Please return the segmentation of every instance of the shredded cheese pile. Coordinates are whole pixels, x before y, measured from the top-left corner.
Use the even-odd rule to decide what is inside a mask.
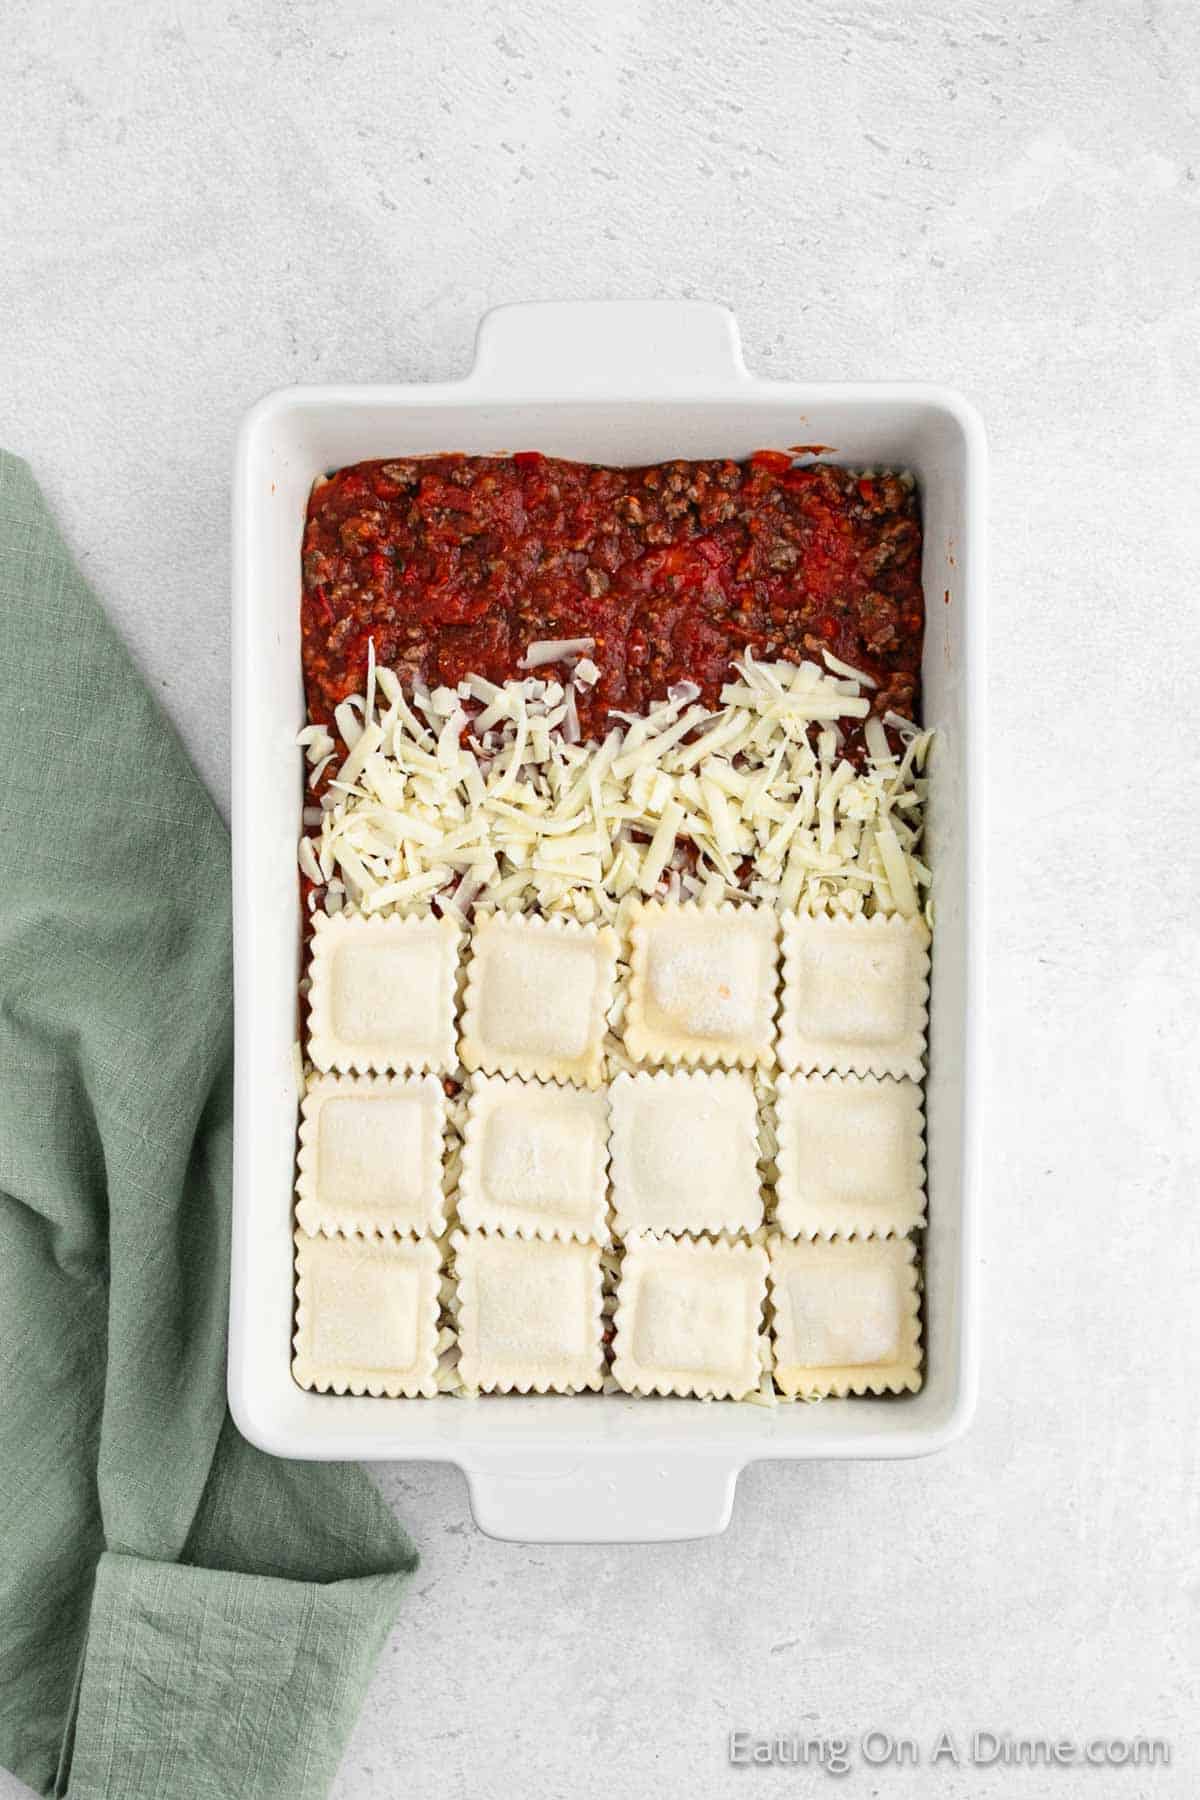
[[[740,661],[715,713],[698,704],[699,688],[682,682],[645,716],[612,713],[613,725],[601,744],[580,744],[575,684],[594,684],[599,674],[582,639],[530,645],[522,666],[531,670],[565,658],[572,664],[569,683],[532,677],[497,685],[478,677],[430,691],[417,682],[407,697],[395,673],[370,661],[365,693],[340,704],[334,717],[346,754],[315,805],[306,808],[298,862],[315,886],[309,905],[374,913],[442,910],[469,917],[474,905],[608,921],[631,894],[717,902],[746,896],[786,909],[928,913],[929,871],[920,857],[930,735],[897,715],[871,716],[867,677],[826,652],[826,664]],[[300,733],[314,786],[339,751],[331,732],[314,724]],[[866,767],[859,769],[841,755],[840,720],[865,720]],[[900,740],[894,752],[884,723]]]

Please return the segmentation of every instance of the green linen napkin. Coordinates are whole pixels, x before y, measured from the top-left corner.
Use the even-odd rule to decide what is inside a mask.
[[[0,1398],[0,1760],[36,1789],[78,1798],[300,1800],[326,1793],[416,1555],[367,1476],[356,1467],[275,1462],[247,1446],[227,1419],[224,1388],[231,1124],[231,968],[228,836],[181,748],[70,559],[25,464],[0,452]]]

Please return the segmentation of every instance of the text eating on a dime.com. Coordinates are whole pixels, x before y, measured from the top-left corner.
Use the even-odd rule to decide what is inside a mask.
[[[1022,1734],[1002,1729],[976,1728],[961,1733],[942,1728],[924,1742],[911,1735],[873,1727],[855,1734],[757,1733],[747,1729],[734,1729],[728,1734],[727,1759],[734,1767],[790,1767],[823,1772],[834,1777],[849,1775],[854,1769],[915,1768],[1011,1767],[1015,1769],[1072,1767],[1110,1770],[1127,1766],[1148,1769],[1170,1767],[1172,1747],[1165,1739],[1151,1736]]]

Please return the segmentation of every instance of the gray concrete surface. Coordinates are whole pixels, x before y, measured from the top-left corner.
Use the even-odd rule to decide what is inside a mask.
[[[927,377],[963,386],[984,410],[994,450],[989,1133],[982,1410],[965,1444],[916,1466],[758,1467],[745,1475],[730,1532],[698,1547],[549,1549],[497,1545],[475,1532],[459,1475],[436,1466],[383,1471],[386,1492],[421,1544],[425,1561],[340,1771],[339,1800],[418,1795],[598,1800],[825,1791],[825,1774],[730,1769],[728,1730],[913,1734],[923,1768],[854,1766],[842,1788],[860,1796],[1190,1796],[1200,1790],[1197,1748],[1197,1171],[1200,1160],[1200,858],[1197,851],[1200,26],[1187,0],[766,4],[761,0],[474,4],[79,5],[4,0],[0,99],[0,440],[30,458],[77,552],[224,805],[227,789],[228,488],[236,420],[261,390],[294,380],[444,377],[466,368],[477,315],[492,302],[530,297],[700,295],[735,307],[752,365],[798,377]],[[1160,1771],[928,1766],[940,1727],[1072,1737],[1162,1735],[1174,1760]]]

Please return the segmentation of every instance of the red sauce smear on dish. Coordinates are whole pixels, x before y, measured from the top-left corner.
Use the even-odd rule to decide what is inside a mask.
[[[577,692],[584,738],[604,736],[611,708],[641,713],[675,681],[696,681],[707,704],[716,705],[733,659],[749,649],[759,660],[820,661],[823,648],[876,679],[872,710],[916,717],[924,615],[919,504],[915,490],[893,474],[868,476],[828,463],[796,465],[788,452],[761,451],[746,461],[674,461],[639,469],[599,467],[526,452],[500,457],[449,455],[364,462],[340,470],[312,490],[303,543],[303,665],[310,719],[329,723],[336,703],[365,686],[369,638],[378,662],[435,687],[476,673],[497,682],[518,677],[525,650],[534,640],[592,638],[600,681]],[[862,727],[845,722],[846,751],[859,751]],[[566,666],[546,665],[536,675],[563,679]]]

